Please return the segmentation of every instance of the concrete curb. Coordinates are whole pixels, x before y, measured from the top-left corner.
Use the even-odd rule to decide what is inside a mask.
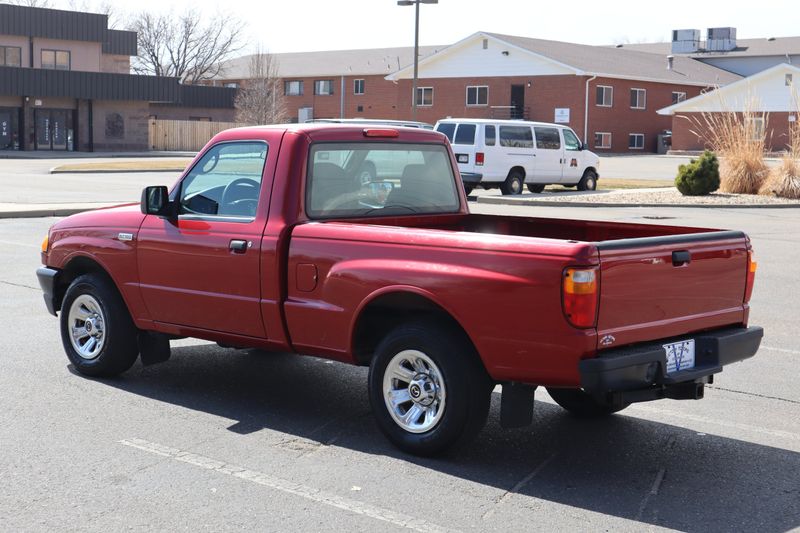
[[[178,174],[182,173],[185,169],[178,170],[174,169],[146,169],[138,170],[124,169],[102,170],[58,170],[58,166],[49,170],[49,174],[110,174],[133,173],[173,173]]]
[[[782,204],[669,204],[662,203],[656,204],[636,204],[619,202],[617,203],[599,203],[560,201],[532,200],[506,200],[501,198],[487,197],[469,197],[477,203],[500,205],[513,205],[555,207],[584,207],[599,208],[603,207],[624,208],[638,207],[653,208],[749,208],[765,208],[769,209],[782,208],[796,208],[800,207],[800,203]]]
[[[0,211],[0,219],[23,218],[63,217],[78,213],[95,209],[99,207],[89,207],[87,208],[68,208],[46,209],[25,210],[5,211]]]

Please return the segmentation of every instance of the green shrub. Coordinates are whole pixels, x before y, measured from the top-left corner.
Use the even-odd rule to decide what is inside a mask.
[[[675,180],[675,186],[683,195],[696,196],[707,195],[719,189],[720,183],[719,162],[715,154],[709,151],[705,151],[701,157],[697,159],[692,159],[689,164],[680,164],[677,176]]]

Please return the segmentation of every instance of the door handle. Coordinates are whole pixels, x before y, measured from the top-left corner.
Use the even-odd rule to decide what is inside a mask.
[[[236,253],[243,253],[247,251],[248,245],[247,241],[243,240],[231,240],[229,246],[230,250]]]

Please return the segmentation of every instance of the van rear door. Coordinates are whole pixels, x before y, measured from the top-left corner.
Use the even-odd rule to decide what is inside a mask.
[[[453,135],[452,146],[461,173],[475,173],[480,171],[480,169],[476,170],[476,151],[477,125],[473,123],[459,123]]]

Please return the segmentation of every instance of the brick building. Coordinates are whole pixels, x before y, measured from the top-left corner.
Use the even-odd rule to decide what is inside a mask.
[[[135,32],[110,30],[106,15],[74,12],[0,4],[0,150],[74,150],[89,151],[149,149],[148,119],[152,117],[180,119],[233,120],[235,90],[231,89],[180,85],[176,78],[130,75],[130,58],[137,55],[137,36]]]
[[[417,120],[432,123],[445,117],[514,118],[566,123],[587,140],[587,145],[600,152],[655,152],[658,134],[671,128],[672,119],[656,114],[657,110],[680,100],[695,96],[705,89],[739,80],[740,76],[686,57],[675,57],[669,62],[666,55],[616,48],[584,45],[478,32],[448,47],[421,47],[417,99]],[[293,120],[302,121],[311,118],[374,118],[412,120],[413,48],[397,48],[286,54],[275,54],[284,87],[285,101]],[[246,83],[249,56],[227,63],[217,85]]]
[[[707,135],[703,132],[706,118],[718,113],[738,113],[741,119],[757,121],[752,130],[764,136],[767,150],[771,152],[779,152],[787,149],[791,140],[790,133],[792,126],[797,127],[800,111],[800,67],[782,63],[726,86],[659,110],[659,114],[673,121],[673,151],[684,151],[693,152],[705,149]]]

